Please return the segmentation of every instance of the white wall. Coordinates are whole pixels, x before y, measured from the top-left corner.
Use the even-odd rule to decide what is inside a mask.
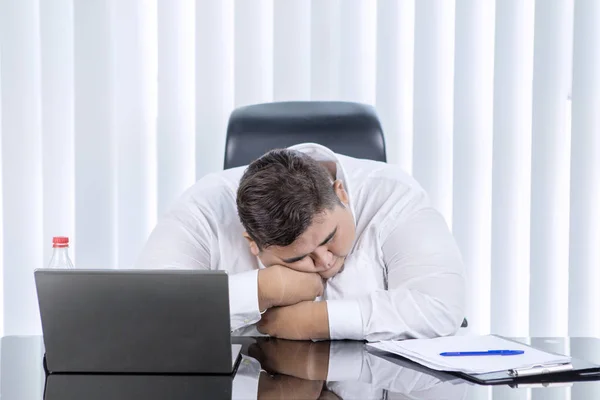
[[[454,231],[468,268],[469,321],[473,331],[511,335],[600,335],[599,267],[600,263],[600,163],[600,124],[597,110],[600,103],[600,5],[594,0],[515,0],[489,1],[461,0],[194,0],[55,0],[0,0],[0,227],[0,263],[2,326],[5,334],[40,332],[32,270],[48,263],[52,235],[69,235],[73,241],[72,256],[77,267],[116,268],[131,265],[158,217],[183,190],[204,174],[221,169],[227,119],[234,107],[259,102],[287,100],[347,100],[375,104],[385,129],[389,161],[402,165],[424,185]]]

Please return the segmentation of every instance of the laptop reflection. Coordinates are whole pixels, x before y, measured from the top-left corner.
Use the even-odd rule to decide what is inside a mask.
[[[44,400],[104,400],[108,399],[115,400],[137,400],[196,399],[200,398],[213,399],[231,399],[233,376],[219,375],[141,375],[52,374],[47,376],[44,396]]]

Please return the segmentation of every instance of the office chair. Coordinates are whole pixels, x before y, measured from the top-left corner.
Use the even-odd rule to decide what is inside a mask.
[[[302,143],[310,142],[320,144],[329,148],[334,152],[357,158],[361,158],[386,162],[385,143],[381,125],[373,107],[357,103],[326,101],[295,101],[293,102],[280,102],[252,105],[236,109],[231,114],[227,130],[224,165],[225,169],[246,165],[270,150],[276,148],[283,148]]]
[[[271,149],[288,147],[297,144],[309,142],[320,144],[337,153],[357,158],[386,162],[385,142],[380,122],[373,107],[367,105],[349,102],[327,101],[295,101],[258,104],[238,108],[233,111],[229,119],[227,131],[224,162],[224,169],[247,165]],[[465,319],[460,327],[468,327],[467,319]]]

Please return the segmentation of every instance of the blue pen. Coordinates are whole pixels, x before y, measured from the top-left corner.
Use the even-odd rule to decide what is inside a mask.
[[[439,354],[442,356],[448,357],[463,356],[504,356],[517,355],[524,354],[524,351],[520,350],[490,350],[486,351],[462,352],[443,352]]]

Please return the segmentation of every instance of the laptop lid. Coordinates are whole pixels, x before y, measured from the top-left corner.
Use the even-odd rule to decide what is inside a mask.
[[[51,372],[176,373],[201,373],[230,374],[234,370],[230,331],[228,283],[227,273],[220,271],[180,270],[70,270],[41,269],[34,271],[45,343],[47,368]]]

